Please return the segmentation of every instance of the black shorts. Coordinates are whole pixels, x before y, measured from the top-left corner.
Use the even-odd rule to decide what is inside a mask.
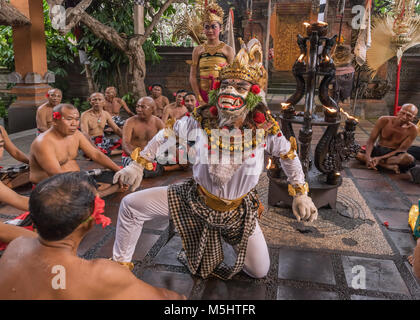
[[[371,157],[379,157],[387,154],[396,150],[391,148],[380,146],[381,145],[377,145],[375,146],[374,146],[372,151],[371,153]],[[407,165],[398,165],[399,167],[400,172],[403,173],[407,172],[410,169],[414,167],[415,167],[415,159],[413,162]],[[394,155],[395,156],[405,153],[406,152],[399,152]]]

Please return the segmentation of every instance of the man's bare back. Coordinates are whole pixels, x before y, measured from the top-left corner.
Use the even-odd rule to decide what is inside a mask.
[[[168,293],[167,299],[181,297],[168,291],[155,288],[139,280],[125,267],[120,265],[115,262],[104,259],[85,260],[80,258],[69,250],[45,246],[41,244],[38,238],[28,238],[20,237],[10,243],[0,262],[0,299],[31,299],[62,300],[115,299],[165,299],[161,292]],[[56,279],[61,279],[61,282]]]

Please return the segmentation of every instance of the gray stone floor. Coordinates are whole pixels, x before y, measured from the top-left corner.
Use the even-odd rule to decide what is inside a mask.
[[[406,258],[411,253],[416,245],[407,223],[408,211],[411,205],[418,202],[420,195],[420,185],[413,184],[408,174],[396,175],[390,172],[366,170],[354,159],[346,164],[343,174],[354,182],[362,194],[393,251],[392,255],[385,256],[326,250],[303,250],[292,243],[286,247],[269,247],[271,259],[270,271],[267,278],[256,280],[241,272],[230,281],[223,281],[216,279],[201,279],[191,275],[176,257],[182,245],[179,236],[170,234],[171,229],[168,220],[156,220],[145,223],[144,231],[139,240],[134,256],[135,267],[133,271],[137,277],[153,285],[168,288],[184,294],[190,299],[200,300],[205,299],[213,300],[232,299],[257,300],[295,299],[304,300],[369,300],[420,299],[420,281],[416,280]],[[124,194],[117,194],[106,199],[106,214],[112,218],[112,224],[104,230],[98,226],[93,229],[81,243],[78,254],[86,259],[99,258],[110,258],[112,251],[119,203]],[[166,185],[181,181],[189,176],[190,172],[178,172],[165,175],[157,179],[145,179],[141,188]],[[23,152],[28,152],[30,143],[35,135],[33,131],[10,136],[15,143]],[[374,122],[362,120],[356,131],[356,139],[361,144],[365,144]],[[20,214],[18,210],[5,206],[0,209],[0,222]],[[362,274],[358,266],[363,266],[366,277],[366,288],[357,289],[357,276]],[[225,245],[225,261],[232,264],[235,259],[232,248]],[[14,160],[5,154],[2,165],[14,164]],[[94,164],[81,161],[81,168],[90,168]],[[318,130],[314,132],[314,144],[323,132]],[[29,193],[30,189],[23,189],[22,193]],[[386,220],[389,224],[388,228],[383,225]],[[420,145],[418,137],[415,144]]]

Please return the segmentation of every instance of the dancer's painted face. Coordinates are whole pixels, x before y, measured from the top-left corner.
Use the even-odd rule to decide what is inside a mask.
[[[224,113],[237,113],[245,108],[246,104],[246,99],[248,95],[251,88],[251,83],[244,80],[236,79],[226,79],[221,82],[219,94],[217,100],[217,105],[218,109]]]

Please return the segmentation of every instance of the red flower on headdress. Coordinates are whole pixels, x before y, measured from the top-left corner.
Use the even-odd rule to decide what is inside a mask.
[[[216,106],[211,106],[209,110],[210,112],[213,116],[217,116],[218,115],[218,111]]]
[[[110,218],[103,215],[105,204],[104,200],[102,199],[97,195],[95,198],[94,210],[91,216],[94,220],[96,224],[102,224],[103,229],[111,223],[111,219]]]
[[[176,97],[177,93],[176,95],[176,91],[175,93],[174,91],[173,96]]]
[[[60,120],[62,116],[61,116],[60,112],[53,112],[53,119],[59,120],[59,118]]]
[[[256,112],[254,115],[253,119],[255,123],[260,124],[264,123],[266,120],[266,119],[263,113],[261,112]]]
[[[49,98],[49,94],[48,91],[45,95],[46,98]]]
[[[251,88],[252,93],[257,94],[259,94],[261,90],[259,86],[257,85],[253,85]]]
[[[220,88],[221,84],[221,82],[219,81],[215,81],[213,85],[213,90],[218,90]]]
[[[152,91],[153,87],[151,86],[148,87],[149,91]]]

